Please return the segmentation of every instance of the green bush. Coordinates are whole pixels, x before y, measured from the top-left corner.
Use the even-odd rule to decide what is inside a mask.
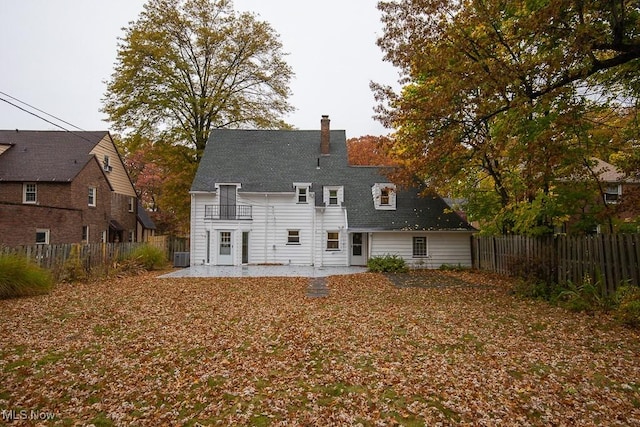
[[[618,304],[614,313],[615,317],[621,322],[626,325],[636,327],[640,327],[640,289],[638,286],[628,285],[620,287],[616,293],[616,299]]]
[[[43,294],[48,293],[51,289],[53,285],[53,280],[51,274],[47,271],[31,263],[24,257],[13,255],[0,255],[0,299]]]
[[[131,262],[140,266],[144,269],[149,271],[164,268],[167,264],[167,260],[164,251],[154,246],[148,245],[145,244],[135,249],[126,259]]]
[[[374,272],[407,272],[408,268],[404,259],[396,255],[386,255],[384,256],[376,256],[369,259],[368,263],[368,267],[369,271]]]
[[[469,268],[464,266],[460,263],[456,264],[446,264],[446,263],[440,265],[439,270],[446,271],[462,271],[469,270]]]
[[[611,310],[615,304],[614,299],[608,296],[602,280],[593,281],[587,274],[581,283],[577,284],[569,282],[564,290],[559,293],[558,300],[561,305],[573,311],[584,311],[593,313],[595,310],[607,311]]]

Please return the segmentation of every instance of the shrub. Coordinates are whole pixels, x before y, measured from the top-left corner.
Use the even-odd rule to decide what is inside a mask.
[[[456,264],[445,264],[447,263],[440,265],[439,270],[446,271],[464,271],[469,269],[470,268],[461,265],[460,263]]]
[[[405,272],[409,270],[404,259],[396,255],[386,255],[384,256],[377,256],[370,258],[367,265],[370,272]]]
[[[15,255],[0,255],[0,299],[43,294],[48,293],[51,289],[53,285],[53,279],[49,272],[29,262],[27,258]]]
[[[160,269],[166,266],[167,260],[164,251],[154,246],[144,244],[136,249],[125,259],[147,270],[153,270]]]
[[[547,301],[554,302],[557,298],[559,292],[556,287],[549,283],[541,281],[522,279],[524,278],[520,278],[515,282],[514,289],[514,293],[523,297],[537,299],[541,299]]]
[[[573,311],[580,311],[593,312],[596,310],[608,311],[613,307],[614,303],[613,299],[609,296],[604,288],[602,280],[593,281],[589,275],[586,275],[581,284],[568,283],[567,288],[558,294],[558,299],[560,304]]]
[[[79,246],[74,245],[71,250],[69,257],[60,268],[57,274],[58,280],[62,282],[69,282],[69,283],[87,280],[89,275],[82,262],[80,255]]]
[[[626,285],[619,288],[616,294],[616,298],[618,305],[614,314],[619,321],[626,325],[636,327],[640,327],[640,289],[638,286]]]

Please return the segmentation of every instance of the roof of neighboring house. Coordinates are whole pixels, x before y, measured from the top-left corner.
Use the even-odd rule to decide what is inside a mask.
[[[142,205],[142,203],[138,199],[137,210],[137,219],[142,225],[145,229],[155,230],[156,226],[146,210]]]
[[[321,155],[320,150],[321,130],[240,130],[218,129],[212,131],[190,191],[197,192],[215,191],[215,183],[241,183],[240,192],[294,192],[293,182],[310,183],[316,195],[315,206],[323,206],[323,186],[345,186],[344,205],[347,209],[349,227],[353,229],[394,230],[475,230],[458,215],[452,212],[440,197],[419,197],[419,190],[397,191],[397,209],[392,211],[375,210],[371,187],[376,183],[385,183],[389,180],[382,176],[378,167],[348,166],[345,130],[330,130],[330,155]]]
[[[593,165],[592,166],[592,170],[598,175],[599,179],[603,182],[633,182],[634,180],[629,179],[615,166],[607,162],[597,158],[592,158]]]
[[[10,145],[10,148],[0,154],[0,181],[20,181],[71,182],[75,177],[94,156],[90,152],[104,137],[108,133],[104,131],[88,132],[44,131],[0,130],[0,145]]]

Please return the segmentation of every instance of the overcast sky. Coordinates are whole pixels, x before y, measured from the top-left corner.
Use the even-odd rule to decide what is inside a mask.
[[[0,0],[0,91],[5,93],[85,130],[108,130],[109,126],[100,110],[105,90],[105,82],[113,72],[116,56],[118,37],[123,35],[122,29],[137,18],[143,8],[144,0]],[[389,64],[382,61],[382,53],[374,42],[381,33],[380,13],[375,7],[378,0],[326,0],[319,2],[295,0],[234,0],[234,8],[238,11],[253,11],[270,24],[280,35],[289,63],[296,75],[292,83],[293,96],[290,100],[297,110],[285,119],[298,129],[319,129],[321,115],[330,114],[332,129],[345,129],[348,137],[390,133],[372,118],[375,101],[369,86],[370,80],[397,86],[398,72]],[[54,126],[0,100],[0,129],[59,129]],[[57,123],[61,123],[2,94],[1,97]]]

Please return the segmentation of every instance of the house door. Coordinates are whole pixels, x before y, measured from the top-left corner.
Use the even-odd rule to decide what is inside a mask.
[[[233,248],[232,239],[233,233],[230,231],[219,231],[218,235],[219,239],[218,247],[218,265],[233,265]]]
[[[367,253],[365,236],[364,233],[351,233],[351,265],[356,265],[361,266],[366,265],[367,261],[366,253]]]
[[[242,263],[246,265],[249,261],[249,232],[243,232],[242,235]]]
[[[220,219],[229,219],[233,220],[236,219],[236,186],[230,185],[220,185]]]

